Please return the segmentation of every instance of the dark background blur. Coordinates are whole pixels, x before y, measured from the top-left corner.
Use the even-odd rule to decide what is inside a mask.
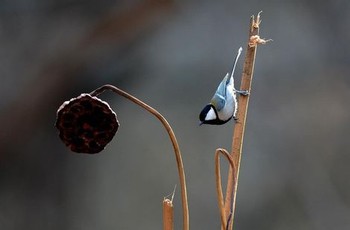
[[[261,38],[273,38],[273,42],[258,48],[240,175],[235,229],[286,230],[293,229],[350,229],[350,192],[349,115],[350,81],[349,76],[350,4],[347,0],[304,1],[264,1],[252,0],[230,1],[175,1],[49,0],[16,1],[4,0],[0,2],[0,201],[0,229],[50,229],[54,230],[97,229],[161,229],[161,200],[170,193],[178,182],[176,165],[170,142],[163,128],[156,119],[124,99],[109,93],[102,96],[117,113],[121,126],[115,137],[102,153],[95,155],[72,154],[60,140],[54,127],[56,110],[63,102],[84,92],[89,92],[105,83],[115,84],[155,107],[165,116],[173,127],[182,150],[187,179],[191,229],[220,229],[219,214],[216,199],[214,173],[214,152],[217,147],[230,149],[233,121],[223,126],[198,126],[198,113],[209,100],[226,72],[230,70],[232,61],[238,47],[243,46],[245,52],[250,16],[262,10]],[[180,193],[178,188],[175,198],[176,229],[182,228]],[[238,89],[243,62],[241,58],[235,75]]]

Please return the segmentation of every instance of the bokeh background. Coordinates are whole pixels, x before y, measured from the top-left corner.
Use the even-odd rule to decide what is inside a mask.
[[[146,0],[142,1],[80,0],[52,0],[12,1],[2,0],[0,7],[0,229],[50,229],[54,230],[99,229],[162,229],[161,204],[163,197],[171,193],[178,181],[175,161],[170,142],[163,128],[156,119],[123,98],[107,93],[102,96],[117,113],[121,126],[115,137],[102,153],[95,155],[74,154],[69,151],[59,139],[54,125],[57,108],[66,100],[92,90],[106,83],[113,84],[133,94],[159,110],[168,120],[173,127],[182,150],[187,179],[191,229],[220,229],[220,224],[215,190],[214,169],[214,151],[219,147],[230,149],[234,122],[221,126],[198,126],[198,113],[211,97],[221,79],[230,68],[237,48],[243,46],[245,51],[250,16],[262,10],[261,38],[273,38],[273,42],[258,48],[240,174],[235,229],[281,230],[300,229],[350,229],[350,163],[349,118],[350,81],[349,77],[350,3],[345,0],[301,1],[253,0],[191,1]],[[175,198],[175,229],[182,228],[180,193],[178,189]],[[241,58],[236,73],[236,83],[239,87],[243,62]]]

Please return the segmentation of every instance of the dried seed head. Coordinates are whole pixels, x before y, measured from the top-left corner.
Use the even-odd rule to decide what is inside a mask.
[[[116,115],[107,103],[96,97],[92,97],[90,94],[81,94],[81,95],[63,103],[57,111],[57,115],[56,126],[59,131],[59,136],[66,145],[73,151],[79,153],[88,153],[92,154],[97,153],[103,150],[107,144],[111,141],[118,129],[119,123]]]

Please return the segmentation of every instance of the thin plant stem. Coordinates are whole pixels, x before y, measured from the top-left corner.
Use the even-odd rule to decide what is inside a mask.
[[[216,187],[218,202],[220,212],[221,222],[222,229],[226,229],[229,224],[231,218],[227,219],[226,217],[224,201],[222,189],[221,173],[220,160],[220,154],[226,157],[226,158],[229,162],[230,166],[234,169],[235,169],[234,161],[233,160],[231,156],[226,149],[219,148],[216,150],[215,157],[215,169],[216,183]],[[231,173],[235,173],[235,170],[230,170],[233,172]],[[233,175],[232,174],[233,178],[237,178]]]
[[[158,111],[137,98],[116,87],[112,85],[104,85],[90,93],[91,96],[97,96],[107,90],[109,90],[129,100],[143,108],[147,111],[154,115],[163,125],[167,132],[172,143],[176,159],[180,183],[182,203],[183,217],[183,230],[189,230],[189,213],[188,206],[187,193],[185,175],[180,149],[175,135],[171,127],[167,121]]]
[[[225,217],[230,216],[232,220],[228,224],[227,229],[232,230],[234,222],[234,218],[236,203],[236,198],[238,186],[238,182],[239,172],[241,160],[243,141],[246,122],[248,107],[249,100],[251,93],[249,95],[245,96],[239,96],[238,101],[237,121],[235,124],[233,132],[232,147],[231,156],[233,160],[234,167],[229,167],[228,178],[225,200]],[[249,36],[246,55],[243,70],[240,90],[247,90],[251,92],[251,87],[253,75],[257,46],[259,44],[264,44],[269,40],[260,39],[259,34],[260,15],[260,11],[256,18],[253,16],[251,17],[249,29]]]

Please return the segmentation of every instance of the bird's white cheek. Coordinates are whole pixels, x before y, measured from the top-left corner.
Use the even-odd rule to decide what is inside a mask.
[[[212,107],[208,112],[205,118],[205,120],[208,120],[206,121],[211,120],[215,120],[216,118],[216,114],[214,110],[213,109]]]

